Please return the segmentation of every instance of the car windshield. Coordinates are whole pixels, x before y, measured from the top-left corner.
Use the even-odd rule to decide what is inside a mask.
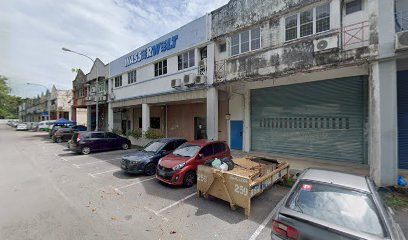
[[[157,142],[152,142],[147,145],[144,149],[144,151],[149,152],[156,152],[160,150],[165,144],[166,143],[155,141]]]
[[[293,210],[333,224],[339,225],[356,231],[363,232],[379,236],[384,238],[384,233],[383,226],[380,220],[377,210],[370,194],[356,191],[341,187],[309,181],[301,181],[291,196],[286,206],[287,207]]]
[[[194,156],[199,151],[200,147],[200,146],[188,144],[183,144],[177,149],[173,152],[173,155],[184,157],[188,157],[190,158]]]

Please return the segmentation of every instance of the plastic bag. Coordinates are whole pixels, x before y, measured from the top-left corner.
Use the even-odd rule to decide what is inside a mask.
[[[223,163],[220,165],[220,169],[223,171],[227,171],[229,167],[228,166],[226,163]]]
[[[213,160],[212,163],[212,167],[217,168],[215,169],[220,169],[220,167],[222,163],[220,159],[217,158]]]
[[[399,176],[398,179],[398,185],[403,187],[407,186],[407,181],[403,178],[405,177]]]

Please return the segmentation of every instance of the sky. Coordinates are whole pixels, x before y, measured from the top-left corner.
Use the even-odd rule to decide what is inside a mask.
[[[96,1],[82,0],[0,0],[0,75],[4,75],[9,79],[8,83],[12,89],[12,94],[23,97],[34,97],[54,85],[59,89],[71,89],[73,80],[76,74],[72,72],[72,68],[81,68],[85,74],[89,72],[92,66],[91,60],[78,55],[62,51],[62,47],[86,54],[92,58],[99,58],[106,64],[121,56],[174,30],[226,4],[229,0],[100,0]],[[45,87],[25,84],[32,83],[45,85]]]

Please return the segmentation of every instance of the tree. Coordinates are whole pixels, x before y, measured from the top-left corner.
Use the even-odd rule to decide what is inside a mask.
[[[11,89],[8,85],[7,81],[8,81],[7,77],[0,75],[0,119],[11,118],[17,118],[18,106],[22,103],[22,99],[20,97],[12,96],[10,95]]]

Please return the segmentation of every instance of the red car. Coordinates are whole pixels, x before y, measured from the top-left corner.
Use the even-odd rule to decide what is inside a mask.
[[[216,158],[224,158],[226,157],[231,159],[230,149],[226,143],[222,141],[216,141],[198,140],[185,143],[178,148],[173,152],[160,160],[157,167],[156,178],[165,183],[172,185],[183,185],[187,187],[190,187],[194,185],[196,181],[196,174],[197,166],[204,164],[205,161]]]

